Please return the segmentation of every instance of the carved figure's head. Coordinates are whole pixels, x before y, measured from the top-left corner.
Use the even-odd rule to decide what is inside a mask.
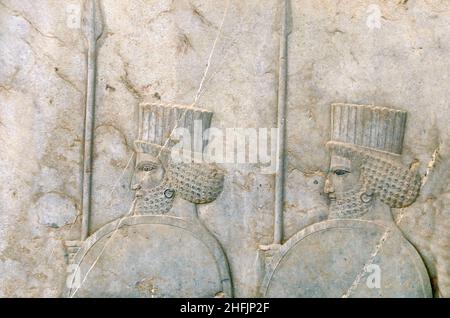
[[[139,136],[135,143],[135,150],[137,155],[134,175],[132,184],[134,189],[149,189],[158,186],[164,179],[165,171],[169,164],[170,152],[174,145],[178,143],[173,132],[177,129],[185,129],[190,132],[194,132],[195,121],[199,121],[200,128],[203,129],[209,128],[212,113],[205,110],[188,106],[157,104],[143,104],[140,106],[139,121]],[[202,133],[199,138],[203,138]],[[190,136],[189,140],[194,139]]]
[[[330,217],[341,218],[353,218],[358,217],[368,212],[376,197],[391,208],[405,207],[413,203],[419,193],[421,180],[417,173],[403,166],[398,160],[401,153],[406,120],[406,112],[379,107],[342,104],[333,104],[332,109],[332,139],[327,145],[331,153],[330,169],[325,184],[324,192],[328,194],[330,201]]]
[[[136,163],[132,183],[132,189],[136,191],[137,199],[135,213],[146,214],[162,214],[168,212],[171,208],[175,195],[193,203],[207,203],[213,201],[221,191],[223,182],[223,173],[213,165],[204,163],[193,163],[189,162],[175,163],[171,152],[180,141],[176,130],[183,130],[183,145],[188,151],[198,150],[202,153],[207,141],[205,137],[205,130],[209,128],[212,116],[212,112],[190,106],[153,104],[144,104],[140,106],[139,123],[139,138],[135,141]]]

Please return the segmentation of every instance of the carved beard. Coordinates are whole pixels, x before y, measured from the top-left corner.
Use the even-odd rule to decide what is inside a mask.
[[[148,214],[157,215],[164,214],[170,211],[174,198],[172,191],[172,196],[168,197],[166,196],[165,192],[170,189],[169,184],[167,179],[164,179],[158,186],[148,189],[140,189],[139,191],[144,194],[136,199],[137,201],[135,209],[135,214]]]
[[[330,210],[329,219],[353,219],[358,218],[367,213],[372,205],[372,200],[366,203],[361,200],[361,196],[366,192],[364,188],[361,190],[353,190],[343,193],[339,195],[342,199],[331,200],[330,206]]]

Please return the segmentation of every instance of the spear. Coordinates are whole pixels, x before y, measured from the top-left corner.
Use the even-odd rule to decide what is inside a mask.
[[[85,20],[85,36],[88,50],[87,57],[87,77],[84,133],[83,138],[84,142],[83,163],[83,169],[81,178],[82,186],[82,219],[81,240],[85,240],[89,234],[89,227],[91,211],[92,172],[93,160],[93,142],[95,111],[96,87],[97,51],[97,43],[103,32],[102,18],[99,0],[88,0],[86,2],[84,22]]]
[[[290,0],[281,0],[282,4],[282,11],[279,60],[278,101],[278,124],[277,147],[276,175],[275,178],[275,206],[274,229],[274,240],[273,244],[281,244],[283,239],[283,216],[284,200],[285,178],[285,151],[286,129],[287,88],[288,76],[288,39],[291,32],[291,5]]]

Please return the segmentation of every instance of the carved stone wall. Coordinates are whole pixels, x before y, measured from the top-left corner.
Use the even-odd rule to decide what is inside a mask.
[[[94,14],[89,0],[0,0],[0,297],[53,297],[105,295],[147,297],[194,296],[216,297],[297,296],[450,296],[450,124],[450,79],[450,4],[445,1],[368,1],[297,0],[289,2],[273,0],[217,1],[193,0],[99,1]],[[226,128],[253,128],[260,135],[284,123],[279,116],[286,102],[284,160],[281,201],[277,173],[265,171],[268,162],[220,163],[215,166],[172,167],[151,143],[165,148],[165,143],[141,137],[142,109],[156,104],[191,111],[192,106],[210,114],[210,126],[227,133]],[[356,199],[371,205],[364,217],[330,219],[330,171],[338,176],[370,166],[369,155],[403,171],[400,175],[417,176],[417,190],[408,204],[395,206],[382,199],[382,190],[355,192]],[[406,114],[401,137],[394,139],[401,146],[388,148],[334,137],[332,104],[387,108]],[[141,188],[133,188],[138,169],[144,174],[160,164],[166,177],[190,175],[199,189],[196,193],[168,181],[158,194],[172,205],[161,213],[138,208]],[[313,285],[307,266],[316,254],[325,271],[329,260],[346,253],[356,261],[348,266],[337,262],[330,274],[339,276],[343,267],[348,268],[343,281]],[[395,293],[387,294],[384,289],[364,290],[367,263],[381,263],[381,277],[395,277],[399,267],[406,268],[403,281],[396,281]],[[278,288],[291,278],[285,273],[294,273],[293,281],[308,288]],[[179,259],[183,266],[161,269],[163,259]],[[82,287],[67,287],[76,279],[79,263]],[[198,290],[183,280],[187,276],[200,280]],[[281,202],[282,222],[275,224],[277,202]],[[348,147],[330,148],[330,141],[348,143]],[[85,112],[93,106],[93,130]],[[116,257],[126,263],[124,267],[107,263]],[[405,261],[391,262],[393,253],[405,256]],[[156,128],[170,127],[168,120],[156,123]],[[138,262],[134,272],[128,268],[126,262]],[[152,235],[167,243],[167,247],[156,244]],[[192,248],[193,260],[189,250],[180,247],[183,242]],[[282,242],[273,239],[281,228]],[[352,171],[331,168],[349,165]],[[124,280],[111,285],[118,274]],[[407,282],[416,288],[402,289]],[[132,281],[130,293],[123,292]],[[276,142],[276,130],[269,148]],[[89,132],[94,138],[90,149]],[[194,199],[203,192],[206,198]],[[348,234],[337,234],[349,228]]]

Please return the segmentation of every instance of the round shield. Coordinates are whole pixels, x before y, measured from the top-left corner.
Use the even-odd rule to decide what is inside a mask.
[[[227,261],[221,247],[214,237],[200,224],[169,216],[149,216],[127,217],[113,222],[103,227],[87,239],[75,257],[72,273],[68,278],[66,296],[71,297],[205,297],[213,297],[217,295],[232,297],[231,283]]]
[[[380,222],[357,220],[328,220],[310,226],[299,232],[282,246],[267,268],[261,292],[264,297],[329,297],[333,298],[342,297],[431,297],[432,293],[428,275],[425,267],[420,257],[412,245],[405,239],[397,228]]]

